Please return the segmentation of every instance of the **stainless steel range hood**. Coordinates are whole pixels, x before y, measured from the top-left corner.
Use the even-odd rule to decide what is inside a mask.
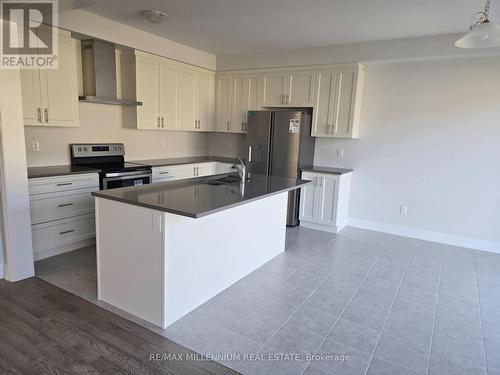
[[[83,88],[84,95],[79,97],[79,101],[97,103],[127,106],[133,106],[142,105],[142,103],[134,100],[121,99],[117,99],[116,67],[115,46],[110,43],[93,39],[81,40],[82,58]]]

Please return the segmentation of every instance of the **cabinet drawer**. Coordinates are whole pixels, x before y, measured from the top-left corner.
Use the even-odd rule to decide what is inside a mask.
[[[29,180],[29,187],[30,195],[49,193],[72,190],[99,187],[99,177],[97,173],[92,173],[90,174],[83,174],[51,177],[45,178],[37,178]]]
[[[62,220],[45,224],[35,225],[32,227],[33,247],[35,253],[55,248],[94,237],[95,235],[95,221],[93,215],[87,215],[78,220]]]
[[[45,194],[33,196],[30,202],[31,214],[31,220],[32,224],[37,224],[49,221],[61,219],[84,214],[89,213],[94,211],[94,197],[90,194],[98,188],[91,188],[77,191],[65,192],[53,194]]]
[[[155,183],[157,179],[174,180],[185,179],[193,177],[193,164],[187,164],[185,165],[180,165],[161,167],[156,167],[152,168],[152,176]]]

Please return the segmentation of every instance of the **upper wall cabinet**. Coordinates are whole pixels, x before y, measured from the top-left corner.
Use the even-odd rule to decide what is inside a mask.
[[[122,86],[131,86],[122,90],[129,96],[130,87],[134,86],[136,99],[142,102],[142,106],[124,108],[124,126],[129,128],[167,130],[206,131],[213,130],[214,84],[214,72],[194,67],[154,55],[136,51],[132,58],[134,63],[129,64],[130,56],[122,60],[122,69],[125,73],[122,77]],[[134,82],[130,82],[130,78],[134,73],[136,78]]]
[[[262,106],[267,107],[312,107],[314,95],[314,78],[315,72],[308,70],[298,70],[296,71],[275,72],[263,73],[262,79],[263,81],[262,98]]]
[[[314,103],[312,135],[319,137],[357,138],[364,72],[362,67],[352,67],[354,68],[332,69],[317,71],[316,76],[316,91]]]
[[[140,55],[136,57],[136,96],[138,101],[140,101],[144,104],[135,108],[137,116],[137,129],[177,129],[177,105],[178,83],[178,68],[175,66],[154,58],[150,58]]]
[[[78,96],[76,58],[76,47],[75,42],[66,31],[59,31],[58,60],[58,69],[39,69],[21,70],[21,84],[23,104],[24,124],[31,126],[44,126],[75,127],[79,126]]]
[[[256,110],[260,109],[261,82],[260,75],[256,74],[237,74],[235,75],[222,75],[217,77],[216,82],[216,130],[220,132],[246,133],[247,125],[247,114],[249,110]]]

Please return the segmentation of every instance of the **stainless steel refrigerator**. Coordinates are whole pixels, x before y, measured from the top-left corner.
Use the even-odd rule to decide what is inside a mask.
[[[300,178],[300,167],[313,165],[315,142],[311,134],[311,115],[310,111],[294,110],[277,110],[273,111],[248,111],[247,146],[248,152],[247,156],[248,164],[247,168],[250,178],[252,174],[273,175],[294,178]],[[298,226],[298,217],[300,190],[295,190],[289,193],[288,201],[287,226]]]

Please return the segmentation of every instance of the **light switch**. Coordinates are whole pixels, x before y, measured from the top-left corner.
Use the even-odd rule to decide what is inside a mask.
[[[32,144],[32,151],[35,152],[39,152],[40,150],[40,145],[38,141],[33,141]]]
[[[162,216],[159,214],[153,214],[152,219],[152,227],[153,231],[161,232],[162,230]]]
[[[400,207],[400,215],[405,216],[409,215],[408,214],[408,206],[402,205]]]
[[[344,156],[344,149],[337,149],[337,158],[343,158]]]

